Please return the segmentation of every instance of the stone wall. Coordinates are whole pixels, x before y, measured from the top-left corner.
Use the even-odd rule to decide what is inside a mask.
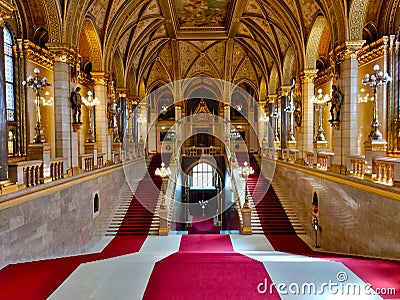
[[[131,189],[135,190],[145,171],[145,164],[143,160],[136,160],[125,164],[101,169],[36,187],[30,188],[13,195],[7,195],[13,199],[0,198],[0,268],[9,263],[78,254],[90,250],[103,236],[124,194],[129,190],[128,181]],[[93,198],[97,192],[100,202],[99,216],[93,217]]]
[[[400,208],[400,191],[376,184],[336,174],[334,178],[327,176],[322,172],[303,172],[301,167],[293,167],[288,164],[278,163],[272,185],[277,185],[280,191],[292,204],[309,237],[315,241],[315,232],[312,228],[311,223],[312,215],[311,206],[314,190],[317,194],[319,201],[319,242],[324,250],[349,254],[394,258],[400,258],[400,220],[399,216]],[[357,185],[364,182],[364,188],[360,189]],[[375,194],[373,191],[386,191]]]

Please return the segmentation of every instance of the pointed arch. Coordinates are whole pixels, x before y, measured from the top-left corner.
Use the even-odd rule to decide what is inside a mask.
[[[306,69],[315,69],[316,67],[316,62],[318,59],[318,54],[319,46],[322,34],[326,24],[327,23],[325,18],[321,16],[318,16],[315,21],[312,29],[307,43],[306,54]]]
[[[102,71],[103,69],[102,58],[102,54],[100,40],[97,32],[93,24],[91,19],[87,18],[86,18],[83,23],[81,34],[85,34],[87,40],[90,53],[90,56],[93,67],[93,71]]]
[[[119,87],[125,87],[124,77],[125,71],[124,73],[124,68],[121,55],[120,54],[117,50],[114,54],[113,61],[113,71],[115,76],[116,82],[116,86]]]
[[[49,44],[62,44],[62,37],[61,14],[61,9],[60,11],[59,1],[53,0],[41,0],[41,4],[43,8],[47,24],[49,35]]]
[[[287,52],[284,60],[283,67],[283,72],[282,76],[283,76],[282,84],[285,85],[290,85],[293,75],[293,68],[295,60],[295,52],[293,48],[294,47],[290,47]]]
[[[276,94],[277,92],[278,87],[279,83],[279,77],[278,70],[276,65],[274,65],[271,70],[269,81],[269,85],[268,90],[269,94]]]

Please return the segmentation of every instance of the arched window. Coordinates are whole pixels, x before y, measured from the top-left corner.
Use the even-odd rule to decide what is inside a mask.
[[[12,50],[13,45],[13,41],[12,36],[10,30],[6,27],[4,27],[4,44],[5,66],[5,76],[6,98],[7,121],[11,122],[15,122],[15,107],[14,86],[14,64]]]
[[[200,163],[194,167],[191,172],[192,182],[191,186],[194,187],[214,187],[215,185],[215,178],[214,176],[216,171],[215,170],[212,166],[206,163]]]

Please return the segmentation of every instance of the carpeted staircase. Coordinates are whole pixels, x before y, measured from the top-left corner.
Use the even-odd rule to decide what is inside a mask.
[[[155,169],[161,165],[161,155],[154,155],[148,167],[148,172],[138,184],[135,194],[131,199],[130,203],[127,202],[125,195],[107,231],[107,235],[125,236],[144,235],[148,235],[152,224],[153,219],[160,193],[161,187],[161,178],[155,175]]]
[[[290,212],[291,218],[289,218],[286,211],[291,209],[287,207],[284,208],[273,188],[262,174],[258,163],[254,155],[250,153],[236,153],[239,166],[243,165],[244,161],[248,161],[250,166],[254,169],[254,174],[249,176],[247,183],[250,194],[255,207],[256,212],[262,228],[265,234],[285,234],[304,233],[304,231],[299,223],[295,214],[291,210]]]

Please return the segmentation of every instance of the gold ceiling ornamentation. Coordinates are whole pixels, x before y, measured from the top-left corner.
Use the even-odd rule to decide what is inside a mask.
[[[86,36],[87,39],[89,44],[90,54],[90,58],[93,66],[93,70],[98,71],[102,71],[103,69],[102,58],[102,54],[100,45],[99,38],[93,24],[92,23],[89,19],[85,19],[84,24],[83,22],[82,30]]]
[[[316,62],[318,58],[318,54],[319,46],[322,34],[326,24],[326,19],[323,17],[319,16],[315,21],[314,25],[311,31],[309,39],[307,44],[306,55],[306,64],[305,68],[310,69],[311,69],[315,68]]]
[[[351,5],[349,17],[350,35],[350,40],[358,40],[362,39],[362,33],[365,19],[365,15],[369,0],[354,0],[352,4]]]
[[[54,44],[58,44],[62,43],[61,24],[61,22],[59,16],[59,12],[57,8],[57,4],[55,0],[41,0],[43,9],[45,13],[48,31],[49,31],[49,42]]]

